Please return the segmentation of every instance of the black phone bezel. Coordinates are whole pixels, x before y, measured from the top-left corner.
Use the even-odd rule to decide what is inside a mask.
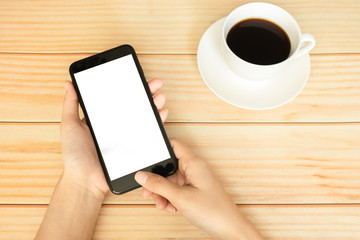
[[[77,61],[71,64],[69,70],[71,78],[87,123],[94,141],[100,162],[107,182],[112,193],[119,195],[135,189],[141,187],[135,180],[134,177],[137,171],[111,181],[98,144],[89,118],[74,75],[76,73],[102,64],[131,54],[132,55],[142,82],[158,124],[170,155],[170,158],[139,170],[143,171],[147,171],[159,174],[165,177],[169,176],[176,172],[178,167],[177,160],[171,146],[155,104],[154,104],[152,96],[146,80],[135,51],[133,47],[126,44],[94,55]]]

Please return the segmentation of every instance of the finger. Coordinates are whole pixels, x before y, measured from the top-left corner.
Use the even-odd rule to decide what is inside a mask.
[[[180,161],[181,158],[182,163],[184,163],[189,164],[187,163],[194,161],[202,159],[198,157],[197,157],[195,153],[186,145],[179,140],[174,138],[172,138],[171,140],[170,138],[170,143],[176,156]]]
[[[72,83],[66,80],[65,85],[65,89],[66,89],[63,106],[62,120],[63,122],[70,121],[79,121],[78,104],[78,99],[74,88]]]
[[[177,184],[181,186],[184,186],[185,184],[185,178],[178,170],[176,173],[171,175],[172,176],[167,177],[170,181]]]
[[[153,97],[154,104],[155,104],[158,110],[163,108],[165,104],[166,100],[166,95],[163,93],[158,93],[157,95]]]
[[[167,177],[167,180],[168,178],[171,182],[176,183],[177,183],[178,176],[179,172],[177,170],[175,173]]]
[[[186,183],[186,179],[190,180],[188,176],[191,176],[192,181],[200,179],[202,177],[198,174],[193,174],[191,173],[198,172],[206,172],[207,174],[211,174],[211,169],[209,165],[206,161],[199,157],[187,146],[180,141],[176,139],[170,139],[170,142],[177,159],[179,159],[178,170],[179,174],[183,176],[184,177],[180,182],[185,184]],[[199,183],[197,180],[197,184],[203,184],[201,183],[205,182],[200,180]],[[179,182],[178,185],[180,185]]]
[[[168,110],[167,109],[163,109],[159,111],[159,114],[162,122],[163,124],[166,120],[168,116]]]
[[[168,203],[168,200],[161,196],[157,194],[152,194],[152,197],[155,203],[156,207],[160,210],[161,210],[165,209]]]
[[[166,211],[172,213],[176,213],[177,211],[177,209],[172,203],[168,202],[166,207],[165,208]]]
[[[135,174],[135,179],[138,183],[152,192],[162,196],[169,200],[173,202],[177,200],[177,197],[180,193],[182,189],[183,188],[165,178],[161,176],[156,174],[143,171],[140,171]]]
[[[152,194],[153,193],[149,190],[145,188],[143,188],[142,194],[144,198],[149,198]]]
[[[206,161],[199,157],[188,147],[176,139],[169,139],[176,156],[179,160],[178,169],[179,176],[184,176],[179,181],[177,185],[181,185],[180,182],[185,184],[191,182],[191,185],[199,188],[204,187],[208,187],[215,184],[217,181],[210,164]],[[205,182],[204,179],[209,179]]]
[[[158,91],[161,89],[162,85],[162,80],[155,78],[148,82],[149,87],[152,95],[153,95]]]

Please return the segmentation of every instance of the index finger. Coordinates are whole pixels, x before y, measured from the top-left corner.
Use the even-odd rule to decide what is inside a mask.
[[[160,90],[163,84],[162,85],[162,80],[155,78],[148,82],[149,87],[152,95],[153,95]]]

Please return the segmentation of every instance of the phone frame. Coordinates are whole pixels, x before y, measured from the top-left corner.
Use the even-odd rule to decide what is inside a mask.
[[[71,64],[69,70],[71,78],[87,123],[91,133],[106,180],[112,193],[119,195],[135,189],[141,187],[135,180],[134,177],[137,171],[116,179],[114,180],[110,180],[106,165],[92,127],[91,120],[88,116],[85,105],[81,96],[74,74],[81,71],[94,67],[131,54],[133,58],[148,98],[165,142],[170,155],[170,158],[139,170],[151,172],[159,174],[165,177],[169,176],[176,172],[178,167],[178,163],[166,133],[160,117],[152,97],[148,84],[146,80],[135,51],[133,47],[126,44],[97,54],[77,61]]]

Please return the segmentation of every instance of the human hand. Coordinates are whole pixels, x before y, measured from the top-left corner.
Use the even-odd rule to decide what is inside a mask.
[[[100,164],[94,143],[89,129],[84,118],[80,121],[78,109],[78,99],[74,88],[71,82],[68,81],[64,83],[66,91],[64,101],[61,125],[61,143],[64,162],[64,171],[63,175],[72,182],[86,189],[100,197],[104,198],[109,189]],[[153,95],[154,102],[159,112],[162,122],[166,120],[168,113],[167,109],[162,109],[165,103],[166,98],[163,93],[156,94],[162,86],[162,81],[159,79],[154,79],[148,82],[150,90]]]
[[[178,140],[172,139],[171,142],[174,152],[179,161],[178,171],[169,177],[165,178],[159,175],[142,171],[137,173],[135,176],[136,181],[143,186],[143,197],[153,197],[157,208],[166,210],[170,212],[174,212],[178,211],[194,225],[220,239],[262,239],[261,236],[246,218],[238,209],[215,176],[210,166],[207,162],[196,155],[186,146]]]

